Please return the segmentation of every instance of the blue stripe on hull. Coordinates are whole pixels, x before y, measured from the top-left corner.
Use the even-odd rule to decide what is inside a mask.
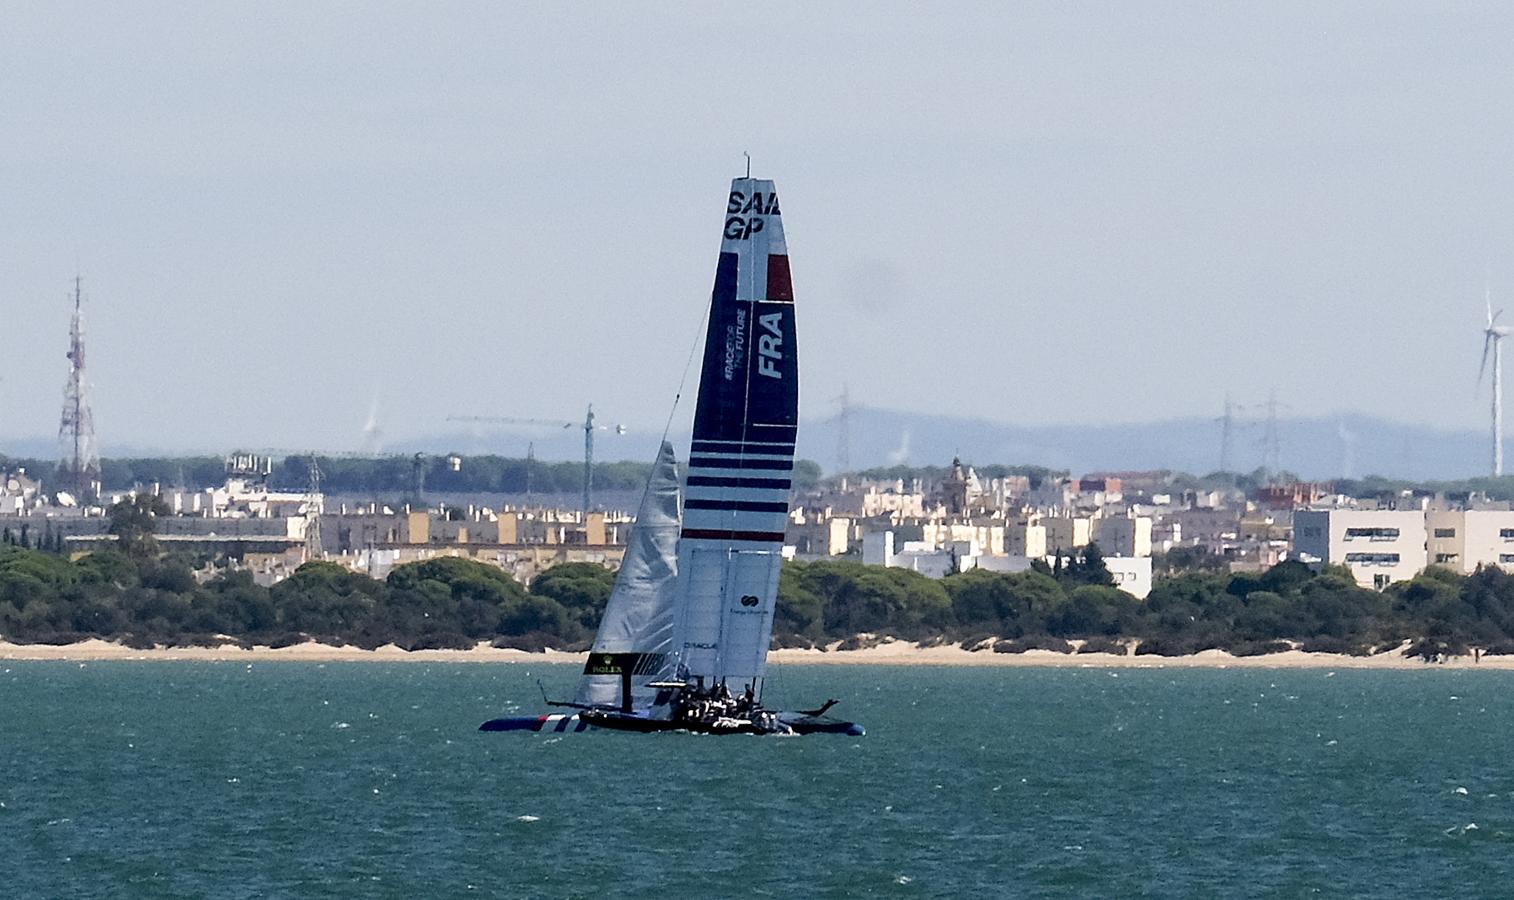
[[[571,715],[525,716],[508,717],[490,720],[479,726],[479,731],[512,731],[555,732],[560,733],[570,731],[576,732],[585,730],[589,727],[576,713]]]

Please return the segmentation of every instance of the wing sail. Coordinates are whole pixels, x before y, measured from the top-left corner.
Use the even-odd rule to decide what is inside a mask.
[[[779,199],[771,180],[740,178],[732,181],[713,292],[695,417],[679,555],[682,593],[679,650],[689,675],[729,683],[732,689],[759,688],[771,636],[797,429],[798,373],[793,291]]]

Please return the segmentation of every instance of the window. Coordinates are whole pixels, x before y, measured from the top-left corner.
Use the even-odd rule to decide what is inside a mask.
[[[1502,528],[1499,533],[1500,538],[1504,540],[1514,540],[1514,528]]]
[[[1370,540],[1396,540],[1400,535],[1400,529],[1385,527],[1355,527],[1345,529],[1345,539],[1350,540],[1354,538],[1366,538]],[[1508,529],[1510,539],[1514,539],[1514,529]]]
[[[1345,562],[1349,564],[1354,563],[1361,565],[1384,565],[1388,566],[1397,565],[1400,561],[1400,553],[1373,553],[1360,552],[1356,553],[1346,553]]]
[[[1374,577],[1374,589],[1378,590],[1382,590],[1388,587],[1391,579],[1387,574],[1376,574]]]
[[[1514,554],[1499,554],[1499,564],[1514,564]]]
[[[1437,553],[1435,556],[1435,563],[1440,564],[1456,563],[1460,554],[1452,553]]]
[[[1436,528],[1434,531],[1434,538],[1453,538],[1456,536],[1456,532],[1455,528]]]

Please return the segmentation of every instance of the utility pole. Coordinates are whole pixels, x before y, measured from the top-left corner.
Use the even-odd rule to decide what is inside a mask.
[[[84,335],[82,317],[82,277],[75,275],[74,306],[71,322],[69,351],[70,369],[64,392],[64,402],[60,420],[59,437],[68,458],[63,464],[62,481],[72,489],[78,502],[83,504],[95,496],[100,475],[100,463],[92,414],[87,393]]]
[[[525,482],[526,504],[527,508],[531,507],[533,503],[533,472],[535,460],[534,451],[534,442],[528,442],[528,450],[525,463]]]
[[[1232,445],[1233,441],[1235,405],[1227,391],[1224,402],[1224,411],[1221,421],[1221,442],[1219,464],[1219,471],[1224,472],[1230,472]]]
[[[594,415],[591,403],[588,407],[583,427],[585,436],[585,456],[583,482],[583,489],[582,510],[585,523],[592,506],[593,474]]]
[[[413,498],[413,502],[424,505],[425,469],[427,461],[426,453],[418,452],[411,457],[411,483]]]

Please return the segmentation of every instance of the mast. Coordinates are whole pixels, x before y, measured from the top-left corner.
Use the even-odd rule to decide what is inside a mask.
[[[1493,356],[1492,391],[1492,411],[1493,477],[1503,476],[1503,413],[1502,390],[1502,334],[1495,334],[1492,344]]]

